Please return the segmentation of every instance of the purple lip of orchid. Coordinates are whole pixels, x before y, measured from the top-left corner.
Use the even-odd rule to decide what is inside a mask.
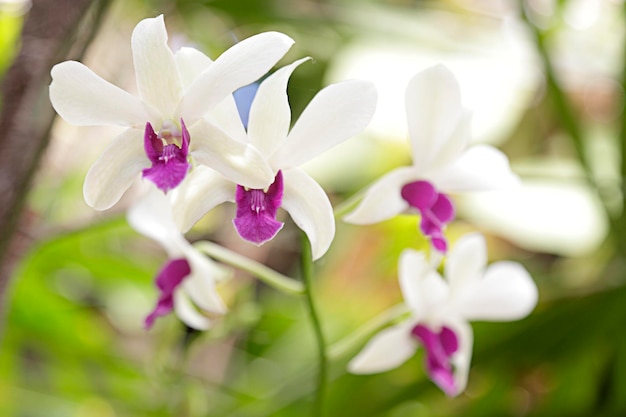
[[[142,171],[142,176],[153,182],[161,190],[166,193],[170,190],[178,186],[184,179],[190,167],[190,165],[187,160],[190,137],[189,133],[182,119],[181,120],[181,132],[179,132],[176,126],[172,123],[165,123],[158,136],[149,122],[146,124],[144,138],[144,148],[147,156],[151,162],[153,166]],[[178,140],[180,140],[180,146],[176,145]]]
[[[455,214],[454,207],[448,196],[442,193],[438,193],[434,186],[430,182],[421,180],[407,184],[402,187],[401,194],[402,198],[419,211],[421,215],[421,220],[420,229],[425,235],[430,237],[433,245],[438,251],[445,253],[447,250],[447,241],[443,233],[446,224],[453,220]]]
[[[145,329],[151,328],[157,318],[169,314],[172,310],[174,306],[173,292],[181,284],[184,278],[190,275],[191,271],[191,267],[185,258],[171,260],[165,264],[157,276],[155,283],[160,292],[160,296],[154,309],[145,319]]]
[[[273,238],[283,226],[283,223],[276,221],[277,210],[282,205],[283,187],[283,178],[282,173],[279,169],[274,181],[266,191],[259,189],[247,189],[241,185],[237,185],[236,198],[237,210],[236,217],[233,221],[235,227],[238,233],[242,238],[255,244],[260,245]]]
[[[452,366],[450,360],[453,354],[458,351],[459,345],[457,336],[452,329],[445,326],[437,333],[424,325],[418,324],[412,330],[412,335],[417,338],[425,349],[426,357],[426,364],[427,372],[431,380],[437,385],[449,396],[453,396],[457,394]]]

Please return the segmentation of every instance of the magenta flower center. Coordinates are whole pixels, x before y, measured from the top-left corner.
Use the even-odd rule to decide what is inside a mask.
[[[453,369],[451,362],[451,357],[458,351],[459,343],[457,335],[449,327],[443,326],[439,332],[435,332],[425,325],[419,324],[412,329],[412,335],[416,337],[425,350],[425,359],[426,369],[430,379],[444,391],[448,396],[452,396],[456,395],[457,388],[455,383]]]
[[[402,187],[401,194],[402,198],[412,207],[416,209],[420,212],[421,218],[420,228],[423,233],[430,238],[433,245],[439,252],[447,252],[447,241],[443,233],[443,231],[448,223],[452,221],[455,215],[454,207],[451,200],[447,195],[438,192],[430,182],[421,180],[407,184]]]
[[[184,179],[190,167],[190,165],[187,159],[190,136],[182,118],[181,121],[181,130],[171,121],[165,121],[161,129],[157,135],[150,123],[146,123],[144,138],[144,149],[148,158],[152,164],[151,168],[147,168],[142,171],[142,176],[153,182],[161,190],[166,193],[170,190],[178,186]]]
[[[174,306],[174,300],[173,295],[176,288],[181,284],[184,279],[191,274],[191,267],[185,258],[171,260],[167,262],[156,277],[155,283],[160,292],[159,298],[155,307],[151,313],[145,318],[145,326],[148,330],[153,325],[156,318],[169,314],[172,310]]]
[[[260,245],[273,238],[283,226],[283,223],[276,221],[277,210],[282,205],[283,187],[283,179],[282,172],[278,171],[274,181],[266,191],[262,189],[248,189],[240,185],[237,186],[236,197],[237,210],[235,219],[233,221],[235,227],[238,233],[242,238],[255,244]]]

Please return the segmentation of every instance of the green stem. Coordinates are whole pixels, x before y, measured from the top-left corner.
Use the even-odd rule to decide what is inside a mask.
[[[354,194],[342,202],[335,206],[333,211],[335,219],[339,219],[354,210],[363,198],[367,189],[369,188],[369,186]]]
[[[281,274],[270,268],[264,265],[214,243],[206,241],[195,242],[194,247],[206,255],[219,261],[250,273],[267,284],[285,293],[296,295],[301,295],[305,294],[305,287],[299,282],[291,278]]]
[[[328,376],[327,373],[327,366],[328,358],[326,348],[326,344],[319,316],[316,309],[312,293],[313,264],[311,252],[311,246],[306,234],[302,233],[301,240],[301,259],[302,277],[305,289],[305,296],[309,311],[309,314],[315,335],[317,343],[319,359],[318,368],[317,391],[313,411],[313,416],[318,417],[323,415],[324,400]]]

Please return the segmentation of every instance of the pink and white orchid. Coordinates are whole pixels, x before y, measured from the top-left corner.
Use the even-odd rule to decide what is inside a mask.
[[[360,374],[382,372],[399,366],[412,356],[420,346],[424,348],[426,371],[431,380],[450,396],[456,396],[465,389],[471,360],[473,337],[470,321],[506,321],[519,319],[528,315],[536,305],[538,295],[536,285],[526,270],[518,263],[506,261],[497,262],[487,267],[487,256],[485,240],[481,234],[474,233],[462,237],[450,251],[445,264],[445,280],[441,277],[422,253],[408,249],[401,254],[399,265],[399,280],[404,300],[411,312],[411,317],[396,325],[383,330],[372,338],[364,348],[348,365],[350,372]]]
[[[239,42],[224,53],[214,62],[194,48],[182,48],[174,54],[167,44],[168,39],[163,16],[141,20],[134,29],[131,42],[139,98],[105,81],[84,65],[75,61],[68,61],[55,65],[51,72],[50,99],[56,111],[67,121],[75,125],[113,125],[127,127],[107,148],[88,173],[83,187],[86,203],[97,209],[107,209],[116,203],[140,172],[164,192],[174,188],[183,180],[191,166],[188,160],[210,166],[229,179],[250,187],[261,187],[274,178],[274,174],[261,155],[251,146],[228,137],[213,138],[205,120],[217,103],[237,89],[258,79],[271,69],[293,44],[293,40],[284,34],[273,32],[262,33]]]
[[[213,125],[213,137],[231,137],[235,140],[251,145],[260,152],[271,167],[273,173],[272,180],[258,187],[250,187],[238,182],[233,182],[208,169],[196,169],[173,195],[175,215],[183,230],[187,230],[203,215],[218,204],[229,201],[237,203],[237,213],[233,223],[240,236],[244,239],[259,245],[273,238],[284,224],[275,219],[279,207],[288,212],[296,224],[307,234],[312,246],[313,259],[321,257],[328,249],[334,237],[335,225],[331,203],[321,186],[298,166],[358,133],[366,127],[374,113],[377,95],[374,86],[368,82],[353,80],[330,85],[322,90],[313,98],[290,131],[291,113],[286,90],[289,78],[294,69],[307,59],[302,59],[278,70],[261,83],[251,105],[246,132],[237,112],[234,100],[229,98],[222,103],[221,119]]]
[[[357,224],[368,224],[382,221],[413,209],[421,214],[421,231],[429,237],[434,247],[441,252],[447,251],[447,243],[442,230],[455,217],[454,206],[447,193],[501,189],[517,185],[519,179],[510,169],[507,157],[494,147],[486,145],[469,146],[471,134],[470,130],[471,114],[462,105],[460,88],[453,74],[442,65],[423,70],[410,81],[406,91],[405,103],[412,150],[413,165],[395,169],[376,181],[367,191],[359,206],[344,218],[346,222]]]
[[[169,259],[158,274],[155,283],[160,292],[159,299],[154,309],[146,318],[145,325],[149,329],[158,317],[165,315],[174,310],[180,319],[188,326],[200,330],[206,330],[210,325],[210,319],[197,308],[209,313],[222,314],[226,312],[226,308],[215,288],[217,282],[230,276],[230,270],[217,264],[196,250],[184,237],[175,224],[167,197],[154,189],[145,197],[136,203],[129,209],[127,217],[129,224],[138,232],[158,242],[166,250]]]

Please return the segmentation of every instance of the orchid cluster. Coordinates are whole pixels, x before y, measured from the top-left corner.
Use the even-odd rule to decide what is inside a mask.
[[[292,73],[309,58],[300,59],[267,75],[294,43],[287,35],[270,31],[240,41],[213,61],[195,48],[169,49],[163,16],[142,20],[133,31],[131,42],[138,95],[131,94],[105,81],[80,62],[68,61],[53,66],[50,100],[60,116],[74,125],[112,125],[125,127],[90,169],[84,183],[84,200],[100,211],[112,207],[139,176],[151,184],[151,190],[128,210],[128,221],[135,230],[161,244],[169,257],[154,281],[160,293],[156,306],[144,322],[149,329],[157,318],[174,311],[187,326],[201,330],[209,329],[212,318],[228,311],[215,286],[230,275],[230,270],[187,241],[184,235],[206,213],[226,201],[237,204],[233,226],[241,238],[258,246],[273,239],[284,225],[276,217],[282,207],[308,238],[313,261],[326,254],[335,236],[335,219],[331,202],[322,187],[299,166],[365,130],[375,112],[377,93],[371,82],[352,80],[329,85],[316,95],[293,124],[286,88]],[[424,348],[428,377],[451,397],[465,390],[472,349],[471,320],[514,320],[528,315],[537,302],[537,288],[525,268],[514,262],[500,262],[487,267],[486,240],[479,234],[464,235],[451,250],[444,229],[456,217],[452,193],[509,188],[520,181],[511,171],[506,156],[489,145],[470,146],[470,112],[462,106],[460,89],[451,71],[438,65],[421,72],[410,81],[406,91],[406,110],[414,165],[395,169],[368,187],[359,205],[342,220],[356,224],[371,224],[406,212],[421,215],[420,230],[431,242],[431,256],[406,248],[399,260],[400,287],[411,317],[378,333],[348,365],[352,373],[380,372],[402,364],[420,346]],[[436,271],[445,257],[445,280]]]

